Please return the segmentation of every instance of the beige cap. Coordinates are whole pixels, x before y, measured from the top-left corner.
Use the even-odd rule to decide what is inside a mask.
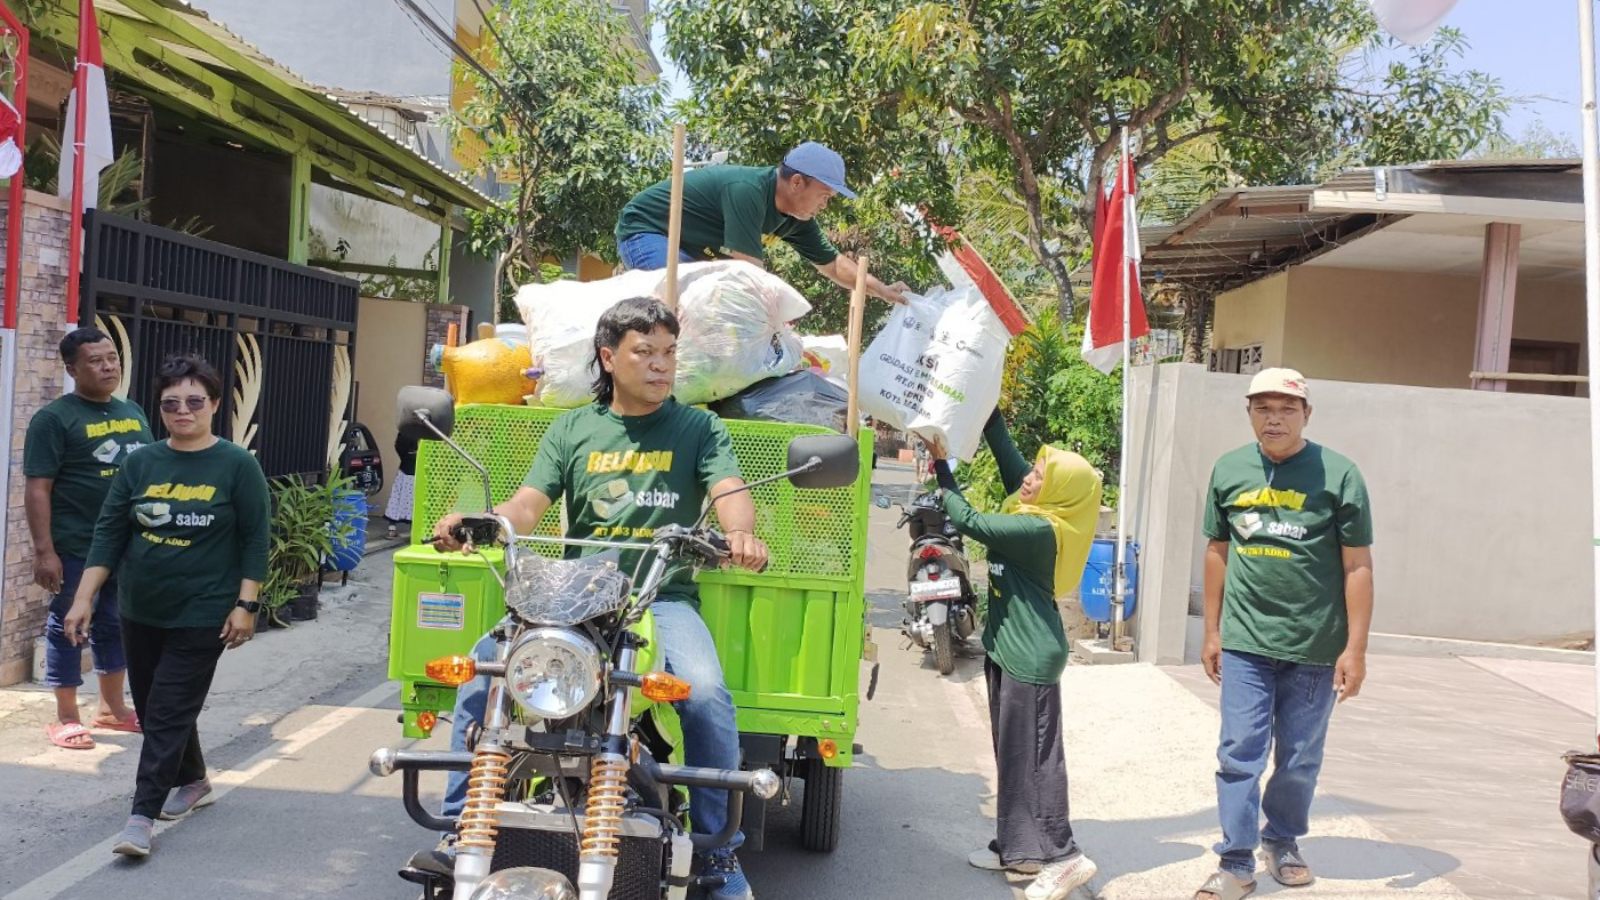
[[[1257,373],[1253,378],[1246,396],[1251,397],[1263,394],[1279,394],[1308,399],[1308,385],[1304,376],[1296,370],[1285,368],[1268,368]]]

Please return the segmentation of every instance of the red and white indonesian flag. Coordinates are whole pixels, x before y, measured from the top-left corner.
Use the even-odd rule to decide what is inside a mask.
[[[1128,330],[1126,340],[1136,339],[1148,333],[1149,328],[1139,283],[1140,248],[1131,162],[1124,156],[1110,197],[1101,194],[1097,204],[1093,244],[1091,301],[1084,333],[1082,354],[1085,361],[1108,375],[1122,359],[1124,339],[1124,284],[1127,290]]]
[[[80,43],[78,54],[79,77],[69,99],[58,174],[58,195],[71,200],[73,189],[74,158],[78,139],[76,134],[77,104],[86,101],[84,139],[83,196],[85,210],[97,206],[99,172],[114,161],[114,155],[109,104],[99,32],[91,0],[83,0],[80,9]],[[83,97],[79,95],[79,86],[84,86]]]
[[[1381,26],[1400,40],[1412,46],[1420,46],[1431,38],[1458,0],[1370,0],[1373,11]]]

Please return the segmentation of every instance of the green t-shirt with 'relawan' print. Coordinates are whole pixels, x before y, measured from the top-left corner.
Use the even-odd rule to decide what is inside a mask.
[[[91,401],[74,393],[59,397],[38,411],[29,422],[24,448],[24,477],[54,479],[51,491],[51,538],[57,554],[82,559],[88,555],[96,521],[115,475],[132,453],[154,440],[143,410],[136,403],[114,397],[105,402]]]
[[[121,616],[141,624],[163,628],[220,627],[232,612],[244,579],[261,582],[266,580],[270,534],[270,503],[268,485],[259,463],[247,450],[221,439],[204,450],[176,451],[165,441],[149,445],[130,457],[113,482],[95,530],[94,541],[86,565],[112,567],[119,581]]]
[[[715,415],[668,400],[659,410],[645,416],[622,416],[597,403],[566,412],[551,423],[524,484],[555,500],[564,498],[569,537],[584,539],[647,542],[663,524],[693,525],[704,507],[708,489],[727,478],[741,475],[725,425]],[[697,592],[690,573],[683,571],[659,589],[662,599],[694,599]],[[622,570],[631,575],[639,557],[633,552],[622,554]],[[568,548],[569,559],[592,554],[597,548]]]
[[[1203,530],[1208,539],[1229,542],[1221,631],[1223,648],[1296,663],[1334,665],[1349,639],[1342,548],[1371,546],[1374,537],[1367,488],[1359,469],[1349,459],[1310,441],[1300,452],[1280,463],[1272,463],[1253,443],[1224,455],[1214,467],[1207,498]]]

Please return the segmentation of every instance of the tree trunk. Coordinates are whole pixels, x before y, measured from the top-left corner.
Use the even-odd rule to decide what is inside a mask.
[[[1024,202],[1028,215],[1028,243],[1040,264],[1056,282],[1057,294],[1057,311],[1064,326],[1074,321],[1075,299],[1070,280],[1070,275],[1059,247],[1053,252],[1049,246],[1048,229],[1043,216],[1041,192],[1030,152],[1011,120],[1009,98],[1002,95],[1002,109],[989,108],[988,113],[993,120],[991,124],[1001,133],[1012,155],[1015,168],[1016,186]]]
[[[1183,361],[1187,363],[1205,363],[1208,349],[1207,340],[1214,311],[1215,294],[1206,288],[1192,288],[1185,290],[1182,300],[1182,319]]]

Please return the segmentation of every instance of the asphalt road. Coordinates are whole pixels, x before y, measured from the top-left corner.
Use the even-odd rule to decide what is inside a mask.
[[[313,658],[274,665],[272,646],[305,657],[305,645],[287,643],[296,630],[263,638],[241,662],[226,661],[221,689],[201,720],[211,764],[223,794],[216,804],[158,832],[154,856],[134,864],[110,856],[110,841],[126,816],[136,742],[109,740],[102,749],[74,755],[42,746],[26,716],[0,723],[0,804],[12,812],[0,826],[7,865],[0,868],[0,894],[21,899],[144,897],[337,897],[343,900],[404,900],[417,894],[394,873],[410,854],[433,839],[404,815],[399,799],[400,779],[374,779],[365,764],[374,747],[398,744],[397,697],[383,667],[387,594],[384,557],[374,557],[365,573],[366,585],[300,635],[322,642]],[[768,816],[767,850],[742,854],[747,872],[761,900],[844,898],[902,900],[1014,898],[1022,894],[998,877],[967,868],[964,856],[992,835],[992,760],[981,696],[981,658],[969,651],[952,677],[942,680],[922,653],[902,647],[896,607],[904,573],[904,536],[893,529],[893,512],[874,510],[869,581],[882,669],[878,694],[863,706],[859,740],[866,748],[846,778],[843,832],[839,850],[824,856],[799,849],[799,801]],[[905,473],[880,468],[879,481],[903,486]],[[438,735],[423,746],[443,745]]]

